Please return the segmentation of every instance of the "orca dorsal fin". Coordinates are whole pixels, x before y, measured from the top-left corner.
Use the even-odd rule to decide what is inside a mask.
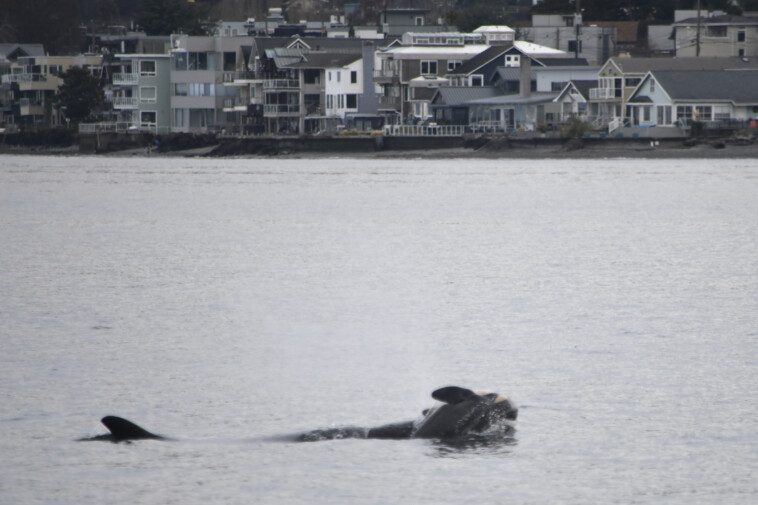
[[[456,386],[448,386],[435,390],[432,394],[432,398],[448,404],[454,404],[480,397],[474,391]]]
[[[162,437],[149,432],[143,428],[125,419],[114,416],[107,416],[101,419],[101,423],[110,431],[116,441],[134,440],[141,439],[162,439]]]

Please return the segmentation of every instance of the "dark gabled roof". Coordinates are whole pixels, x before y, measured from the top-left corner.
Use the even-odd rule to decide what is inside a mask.
[[[450,106],[461,105],[468,101],[473,100],[492,97],[497,95],[501,92],[493,87],[439,87],[431,102],[435,105],[441,106],[443,105]]]
[[[520,76],[521,72],[520,67],[498,67],[496,75],[500,80],[505,81],[516,81],[520,80]]]
[[[361,58],[361,55],[353,54],[314,52],[307,52],[302,55],[303,60],[286,66],[290,68],[320,69],[346,66]]]
[[[10,60],[14,60],[20,57],[28,57],[45,56],[44,46],[42,44],[10,43],[2,43],[0,46],[0,58],[4,58]]]
[[[495,59],[503,55],[509,48],[509,46],[492,46],[468,60],[447,75],[469,75]]]
[[[672,100],[711,100],[728,101],[744,104],[758,104],[758,70],[736,70],[732,71],[654,71],[653,75],[655,79]]]
[[[586,58],[566,58],[562,57],[558,58],[550,57],[541,57],[537,60],[545,66],[549,67],[558,66],[590,66]]]
[[[431,100],[435,94],[438,88],[424,87],[415,87],[413,92],[413,96],[412,101]]]
[[[758,58],[722,57],[651,57],[631,58],[616,57],[609,59],[626,74],[631,73],[645,74],[649,71],[669,70],[686,71],[704,71],[734,69],[758,69]]]
[[[570,81],[581,95],[586,99],[590,99],[590,89],[598,87],[598,80],[573,80]]]

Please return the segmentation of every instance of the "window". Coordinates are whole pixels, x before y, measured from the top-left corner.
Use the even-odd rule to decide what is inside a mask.
[[[447,66],[448,72],[452,72],[453,71],[460,66],[461,66],[462,62],[458,60],[449,60]]]
[[[223,52],[223,71],[232,71],[236,70],[236,52]]]
[[[706,26],[706,37],[727,37],[727,26]]]
[[[565,23],[565,26],[569,27],[573,27],[574,25],[574,16],[563,16],[563,19]]]
[[[175,83],[173,86],[173,95],[176,96],[187,96],[188,94],[188,87],[187,83]]]
[[[655,93],[656,91],[656,82],[655,80],[651,78],[650,80],[649,87],[650,93]]]
[[[671,106],[657,106],[657,123],[660,125],[671,125]]]
[[[153,60],[144,60],[140,62],[140,76],[156,76],[156,62]]]
[[[579,41],[573,40],[569,40],[568,43],[568,52],[581,52],[582,50],[582,42],[580,39]],[[577,45],[578,42],[578,47]]]
[[[551,91],[554,92],[561,92],[567,83],[565,82],[551,82]],[[574,94],[575,90],[576,89],[571,88],[571,94]]]
[[[508,67],[519,67],[520,65],[520,55],[506,55],[505,58],[505,66]]]
[[[424,24],[424,19],[422,16],[419,16],[415,17],[415,25],[418,26],[423,26]]]
[[[738,51],[738,56],[740,57],[744,57],[745,55],[745,49],[743,48],[739,48]]]
[[[336,74],[336,80],[337,82],[341,82],[341,71],[337,71]]]
[[[174,118],[173,125],[177,127],[182,127],[186,126],[187,122],[187,113],[186,109],[174,109]]]
[[[140,87],[140,103],[156,103],[157,99],[156,88],[154,87]]]
[[[140,117],[141,127],[155,127],[157,122],[157,112],[153,111],[142,111]]]
[[[713,120],[727,120],[731,119],[731,113],[729,105],[718,105],[713,107]]]
[[[626,78],[626,86],[629,87],[636,87],[641,82],[641,78]]]
[[[332,73],[330,70],[328,73],[328,81],[330,81],[331,83],[332,77]]]
[[[332,95],[327,95],[326,98],[326,105],[328,109],[331,109],[332,107]]]
[[[351,109],[356,109],[357,107],[357,94],[347,94],[346,97],[346,108]]]
[[[744,31],[738,31],[737,36],[737,42],[745,42],[746,36],[746,32]]]
[[[433,60],[422,60],[421,63],[421,75],[437,75],[437,61]]]
[[[354,84],[357,83],[357,71],[351,71],[350,74],[350,82]]]
[[[182,71],[187,70],[187,52],[177,52],[173,54],[174,70]]]
[[[700,121],[710,121],[712,118],[712,106],[708,105],[703,106],[695,106],[695,118]]]
[[[686,105],[681,106],[677,106],[677,119],[682,122],[686,124],[692,121],[692,106]]]
[[[189,96],[215,96],[215,83],[189,83],[188,86]]]
[[[207,53],[201,52],[189,52],[188,55],[188,70],[208,70]]]
[[[483,76],[481,75],[472,75],[471,78],[471,86],[473,86],[478,87],[483,86]]]

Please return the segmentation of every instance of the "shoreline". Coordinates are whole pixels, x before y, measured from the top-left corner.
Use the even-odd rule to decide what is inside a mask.
[[[643,142],[615,143],[592,142],[587,143],[535,145],[512,143],[491,148],[483,147],[477,148],[463,147],[413,149],[390,149],[370,151],[308,150],[285,150],[268,154],[258,153],[232,153],[213,156],[213,151],[221,144],[162,152],[140,148],[123,149],[102,153],[80,153],[78,145],[63,147],[39,147],[3,146],[0,150],[0,155],[39,156],[90,156],[108,158],[159,158],[198,157],[240,159],[321,159],[325,158],[388,159],[411,159],[418,158],[431,159],[524,159],[528,160],[547,159],[752,159],[758,159],[758,143],[751,142],[746,144],[715,141],[703,141],[688,145],[683,142],[671,145],[647,146]]]

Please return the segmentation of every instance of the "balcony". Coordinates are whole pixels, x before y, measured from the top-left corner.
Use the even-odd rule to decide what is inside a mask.
[[[113,104],[114,109],[136,109],[138,106],[138,97],[114,97]]]
[[[614,88],[590,88],[590,100],[612,100],[621,97],[617,96],[616,89]]]
[[[19,83],[42,82],[47,82],[47,75],[43,74],[34,73],[23,73],[19,74],[7,74],[2,76],[2,83]]]
[[[257,80],[259,81],[263,79],[256,78],[256,73],[253,71],[227,71],[223,73],[223,81],[225,85],[244,85],[249,84]]]
[[[112,83],[115,85],[137,85],[139,80],[139,74],[133,73],[113,73]]]
[[[250,100],[240,97],[236,97],[232,98],[224,98],[223,110],[228,112],[237,111],[246,111]]]
[[[399,71],[396,69],[379,69],[374,71],[374,81],[378,83],[386,83],[397,82],[399,79]]]
[[[400,106],[400,97],[382,96],[378,96],[378,108],[386,110],[388,109],[393,110],[399,110]]]
[[[299,104],[264,104],[264,115],[271,117],[280,116],[295,116],[299,115],[300,109]]]
[[[300,90],[300,81],[297,79],[268,79],[263,81],[263,86],[264,90]]]

